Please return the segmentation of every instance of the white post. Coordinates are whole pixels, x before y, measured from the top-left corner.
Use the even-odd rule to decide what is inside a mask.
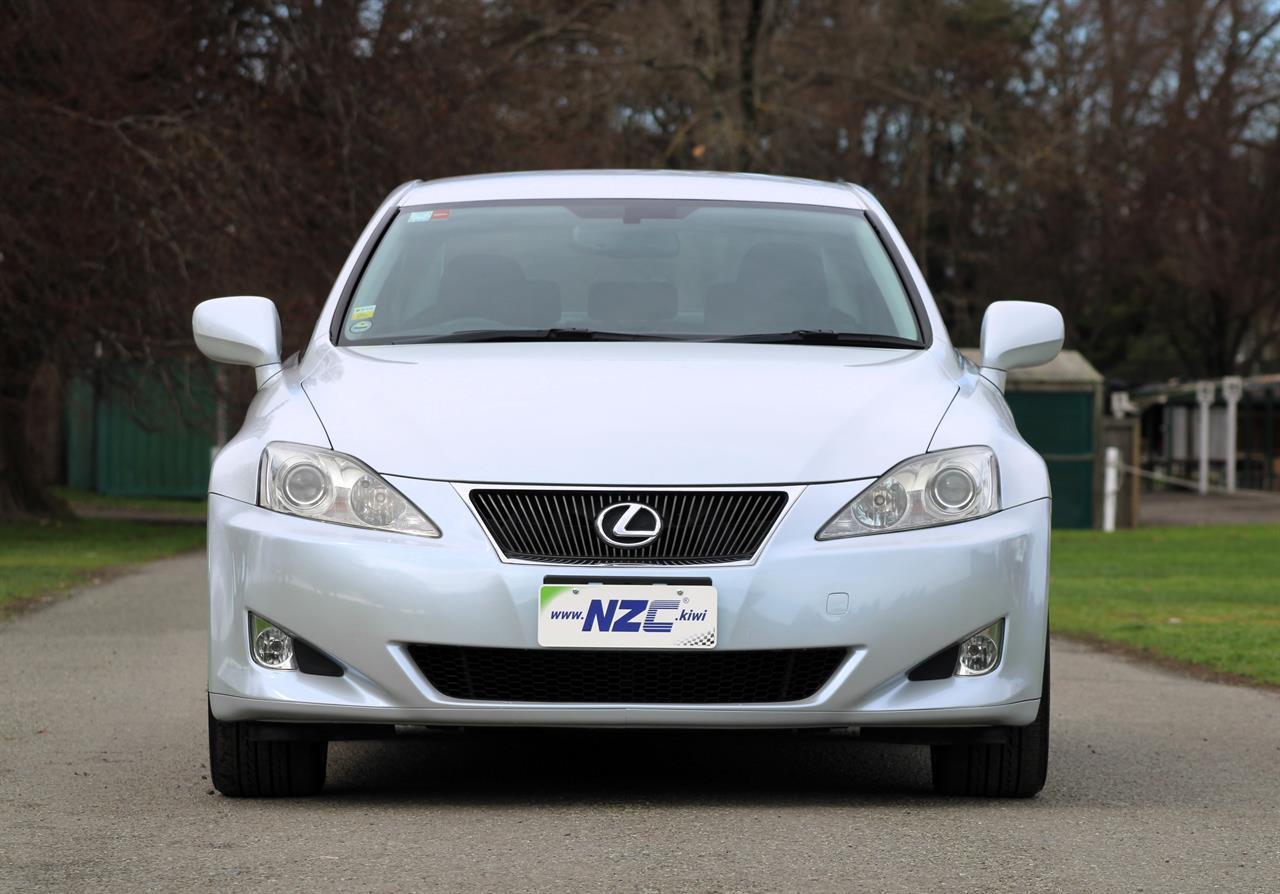
[[[1223,396],[1226,402],[1224,448],[1226,463],[1226,489],[1233,494],[1237,488],[1237,406],[1243,394],[1243,383],[1241,378],[1236,375],[1222,379]]]
[[[1198,493],[1205,496],[1208,492],[1209,476],[1210,421],[1210,408],[1214,397],[1215,387],[1213,382],[1202,381],[1196,384],[1196,397],[1198,405],[1197,434],[1198,478]]]
[[[1136,413],[1138,410],[1127,391],[1114,391],[1110,396],[1110,410],[1114,419],[1123,419],[1128,413]]]
[[[1105,451],[1104,483],[1103,494],[1104,498],[1103,507],[1103,532],[1114,532],[1116,526],[1117,504],[1118,499],[1121,457],[1120,448],[1113,446],[1108,446]]]

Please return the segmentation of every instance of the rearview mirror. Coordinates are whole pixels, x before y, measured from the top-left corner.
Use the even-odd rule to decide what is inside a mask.
[[[576,248],[592,254],[622,259],[669,258],[678,256],[680,251],[679,236],[674,232],[666,230],[643,229],[631,224],[604,222],[577,225],[573,231],[573,243]]]
[[[1005,383],[1005,375],[1008,370],[1038,366],[1050,361],[1060,352],[1064,337],[1064,325],[1061,313],[1055,308],[1047,304],[1021,301],[998,301],[989,306],[983,318],[981,330],[981,358],[982,374],[1003,390]]]
[[[200,303],[193,312],[192,325],[196,345],[205,356],[217,362],[253,366],[259,388],[280,369],[282,344],[281,324],[274,303],[266,298],[254,296],[236,296],[212,299]]]

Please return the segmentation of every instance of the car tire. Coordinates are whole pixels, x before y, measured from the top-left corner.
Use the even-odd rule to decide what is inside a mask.
[[[222,795],[230,797],[296,797],[316,794],[324,787],[328,743],[324,741],[259,741],[251,738],[248,723],[216,720],[210,709],[208,719],[210,776],[214,786]]]
[[[1008,739],[1007,744],[949,744],[932,746],[931,755],[933,786],[938,793],[952,796],[1030,798],[1040,792],[1047,778],[1050,722],[1050,680],[1048,647],[1046,643],[1042,695],[1035,721],[1025,727],[1007,727]]]

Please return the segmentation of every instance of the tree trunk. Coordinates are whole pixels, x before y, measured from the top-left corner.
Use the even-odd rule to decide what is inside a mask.
[[[741,46],[739,62],[739,99],[742,122],[742,133],[739,151],[739,169],[745,171],[755,170],[756,165],[756,155],[758,144],[758,137],[756,73],[758,47],[763,21],[763,0],[752,0]]]
[[[6,370],[5,380],[0,386],[0,520],[34,516],[70,516],[70,510],[66,503],[43,485],[36,473],[36,465],[32,462],[26,429],[26,400],[34,374],[34,369],[23,374],[13,370]]]

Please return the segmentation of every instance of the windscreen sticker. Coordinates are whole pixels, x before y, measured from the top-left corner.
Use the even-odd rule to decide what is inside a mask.
[[[408,222],[412,223],[427,222],[435,220],[445,220],[449,219],[450,213],[450,209],[436,209],[429,211],[415,211],[410,213],[408,217]]]
[[[366,306],[361,306],[353,308],[351,315],[351,321],[370,319],[375,316],[376,305],[370,305]]]
[[[364,332],[370,328],[372,324],[369,320],[360,320],[351,323],[348,328],[348,332],[351,334],[359,334]]]

